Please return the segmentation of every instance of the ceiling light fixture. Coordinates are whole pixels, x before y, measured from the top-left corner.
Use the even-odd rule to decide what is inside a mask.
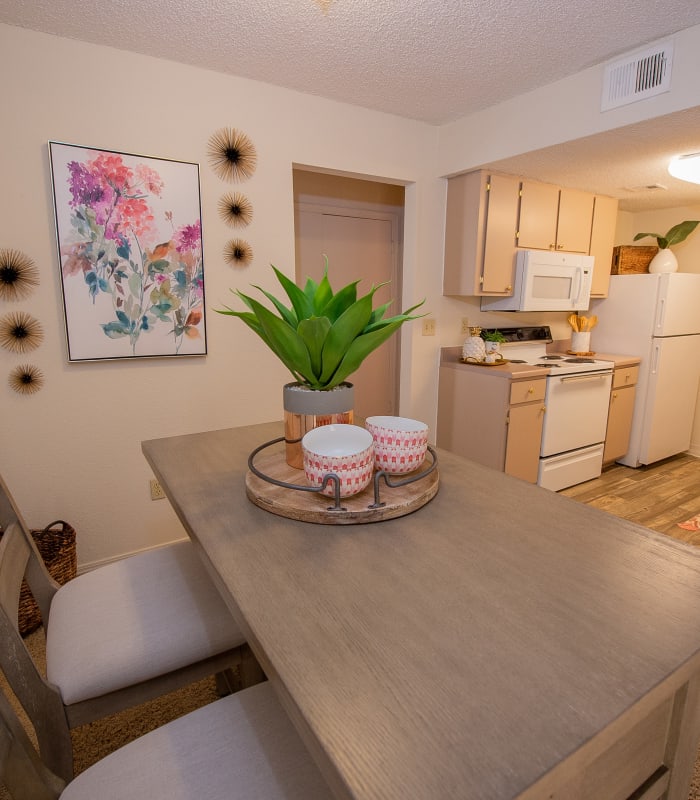
[[[681,180],[690,182],[700,184],[700,153],[693,153],[674,157],[670,162],[668,168],[668,172],[673,176]]]

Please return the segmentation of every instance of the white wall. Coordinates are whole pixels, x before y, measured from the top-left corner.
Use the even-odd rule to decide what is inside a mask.
[[[435,152],[437,133],[433,127],[252,82],[150,58],[0,25],[0,73],[3,77],[0,219],[0,246],[23,251],[35,261],[41,272],[41,285],[25,302],[0,301],[0,314],[21,309],[39,318],[47,336],[40,349],[21,357],[0,348],[0,371],[5,377],[17,363],[33,362],[45,373],[45,388],[33,396],[21,396],[1,382],[0,470],[34,528],[60,516],[70,520],[78,532],[78,559],[82,566],[180,537],[184,534],[167,502],[151,502],[148,492],[149,469],[139,447],[144,439],[282,418],[281,387],[290,375],[242,323],[211,311],[233,301],[229,287],[247,289],[252,283],[274,288],[270,262],[294,276],[293,164],[298,163],[409,184],[405,227],[412,242],[405,291],[407,302],[436,293],[424,272],[440,269],[439,181],[429,160],[415,155]],[[209,354],[204,358],[156,359],[121,362],[67,363],[60,284],[55,242],[47,140],[66,142],[200,163]],[[250,136],[258,150],[258,170],[248,182],[237,186],[253,203],[254,219],[242,234],[223,225],[215,208],[220,195],[234,187],[221,181],[208,166],[206,148],[209,136],[222,126],[238,127]],[[234,270],[222,260],[225,241],[239,234],[250,242],[255,256],[250,268]],[[412,407],[411,387],[421,383],[412,370],[427,353],[413,353],[410,335],[405,342],[406,414]]]
[[[403,308],[424,296],[437,321],[437,336],[422,338],[418,324],[402,329],[401,414],[423,418],[435,429],[439,347],[461,343],[460,324],[462,316],[481,322],[477,301],[441,297],[446,176],[494,160],[697,104],[700,57],[700,26],[678,34],[672,92],[604,115],[598,112],[601,70],[596,68],[440,129],[294,92],[178,64],[0,25],[0,73],[3,77],[0,219],[0,245],[28,253],[41,269],[41,286],[25,303],[0,302],[0,313],[22,309],[39,318],[47,334],[44,344],[27,359],[45,371],[46,387],[31,398],[15,394],[3,380],[0,426],[1,471],[33,527],[60,516],[69,519],[79,531],[79,563],[85,565],[181,537],[182,531],[167,503],[149,501],[149,470],[139,450],[143,439],[281,418],[281,385],[289,378],[285,371],[241,323],[210,311],[230,300],[229,287],[273,286],[269,262],[294,274],[292,166],[298,164],[406,185]],[[46,141],[53,140],[200,163],[203,219],[209,353],[206,358],[67,364]],[[209,136],[222,126],[238,127],[249,135],[258,149],[259,167],[251,180],[240,187],[254,204],[255,218],[245,234],[256,255],[249,269],[234,271],[220,257],[231,232],[217,217],[216,202],[228,188],[207,166],[206,147]],[[0,369],[5,376],[21,359],[0,349]],[[569,335],[562,314],[552,321],[556,336]],[[487,315],[490,324],[506,324],[512,317]],[[522,325],[542,322],[532,315],[518,315]]]

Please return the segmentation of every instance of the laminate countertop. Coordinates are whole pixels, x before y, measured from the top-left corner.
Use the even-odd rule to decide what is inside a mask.
[[[700,563],[696,549],[634,524],[443,451],[439,451],[440,488],[434,500],[408,516],[381,522],[339,526],[293,521],[258,508],[246,498],[247,456],[255,447],[282,434],[281,422],[151,440],[142,444],[144,454],[293,721],[337,797],[358,800],[528,800],[624,800],[639,790],[644,798],[686,799],[700,732],[699,696],[700,646]]]

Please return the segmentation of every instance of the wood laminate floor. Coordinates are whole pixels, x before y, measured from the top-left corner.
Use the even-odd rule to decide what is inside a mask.
[[[691,544],[700,546],[700,531],[687,531],[676,525],[700,514],[700,459],[686,454],[681,454],[651,465],[635,469],[618,464],[605,469],[599,478],[562,490],[561,494],[604,510],[612,514],[632,521]]]

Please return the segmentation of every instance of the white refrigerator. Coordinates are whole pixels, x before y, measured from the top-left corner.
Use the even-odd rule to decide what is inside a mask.
[[[591,348],[600,353],[641,356],[629,450],[619,462],[632,467],[649,464],[687,450],[690,445],[700,378],[700,274],[672,273],[666,274],[611,275],[608,298],[591,301],[590,313],[598,316],[599,320],[591,335]]]

